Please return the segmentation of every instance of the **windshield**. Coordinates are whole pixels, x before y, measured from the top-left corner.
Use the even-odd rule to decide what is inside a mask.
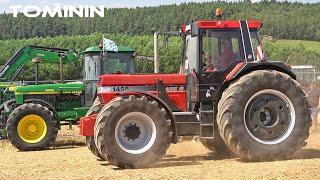
[[[236,30],[218,30],[206,29],[208,30],[203,30],[202,35],[201,45],[202,49],[201,53],[202,69],[204,71],[217,71],[223,70],[236,61],[243,60],[244,58],[243,51],[241,50],[242,44],[241,36],[240,35],[240,31]],[[254,57],[254,60],[261,60],[262,54],[262,48],[260,39],[258,31],[250,31],[251,40]]]
[[[132,53],[107,53],[106,55],[106,59],[101,64],[101,58],[100,54],[87,54],[85,55],[84,70],[84,79],[87,80],[98,80],[98,77],[102,74],[123,73],[135,73],[135,62],[131,54]]]
[[[133,58],[131,53],[125,53],[121,54],[117,53],[107,53],[106,58],[106,59],[104,62],[104,69],[103,73],[105,74],[118,73],[123,73],[127,74],[131,73],[135,73],[135,62]]]

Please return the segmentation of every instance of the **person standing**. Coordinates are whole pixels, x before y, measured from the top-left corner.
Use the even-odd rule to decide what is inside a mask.
[[[318,131],[318,117],[317,119],[320,107],[320,96],[318,99],[318,103],[317,107],[313,107],[311,110],[312,126],[313,131]]]

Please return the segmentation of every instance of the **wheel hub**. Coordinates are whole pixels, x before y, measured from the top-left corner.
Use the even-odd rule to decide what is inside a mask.
[[[37,128],[35,124],[32,124],[28,125],[28,131],[32,133],[35,133],[37,129]]]
[[[156,128],[154,123],[152,119],[147,114],[140,112],[131,112],[126,114],[117,122],[115,130],[115,138],[117,143],[121,149],[129,153],[134,154],[140,154],[145,152],[150,149],[155,141],[156,137]]]
[[[290,133],[293,128],[295,121],[295,115],[294,108],[290,100],[287,96],[280,92],[275,90],[264,90],[253,95],[249,100],[245,108],[245,114],[244,119],[246,127],[249,133],[253,138],[262,143],[267,144],[272,144],[277,143],[284,140]]]
[[[130,123],[129,124],[128,126],[125,126],[125,131],[124,129],[125,134],[125,138],[126,137],[130,140],[131,140],[135,141],[133,140],[138,139],[140,134],[141,134],[140,129],[141,128],[136,126],[138,125]]]
[[[20,121],[19,121],[17,129],[18,135],[20,138],[22,140],[27,143],[33,144],[42,141],[46,135],[47,131],[47,126],[45,120],[41,117],[37,115],[32,114],[24,116]]]
[[[264,110],[260,111],[260,117],[259,115],[260,121],[260,123],[266,127],[270,127],[276,124],[276,118],[272,118],[272,117],[268,109],[262,109]]]

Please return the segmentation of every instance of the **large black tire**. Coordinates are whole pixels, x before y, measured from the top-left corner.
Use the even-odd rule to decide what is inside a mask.
[[[121,168],[143,168],[152,166],[154,164],[164,156],[170,144],[171,134],[170,129],[171,121],[167,119],[165,108],[160,107],[156,101],[147,99],[147,97],[143,96],[139,98],[131,95],[130,97],[122,98],[120,97],[105,105],[98,116],[95,128],[95,142],[100,153],[100,154],[112,164]],[[133,147],[126,147],[129,143],[134,143]],[[149,124],[153,124],[153,128],[147,129]],[[134,136],[129,134],[138,131],[138,133]],[[144,141],[143,141],[145,137],[151,137]],[[135,137],[138,143],[134,144]],[[139,121],[145,121],[146,123],[139,123]],[[142,141],[142,145],[137,144]],[[123,132],[124,136],[122,136],[121,132]],[[136,128],[136,131],[131,130]],[[123,126],[126,129],[122,129]],[[121,135],[118,136],[119,132]],[[140,116],[135,116],[137,114]]]
[[[90,136],[86,137],[86,141],[85,141],[88,148],[94,155],[100,159],[104,159],[103,158],[100,154],[94,142],[94,137],[91,136],[89,137]],[[101,104],[98,97],[97,97],[94,102],[93,104],[88,111],[86,115],[86,116],[90,116],[90,115],[99,113],[102,107],[101,108]]]
[[[309,129],[311,124],[310,111],[307,100],[306,95],[297,81],[293,80],[289,75],[276,71],[258,70],[243,76],[229,86],[224,92],[218,106],[218,126],[222,137],[230,150],[241,158],[252,161],[269,161],[289,158],[295,152],[304,146],[305,142],[309,135]]]
[[[0,139],[6,139],[7,137],[6,127],[7,127],[8,114],[14,107],[15,109],[16,102],[15,104],[15,99],[11,99],[7,101],[6,101],[0,105]]]
[[[58,130],[58,125],[57,121],[54,117],[53,112],[46,107],[39,104],[27,103],[15,108],[9,116],[8,123],[8,137],[13,146],[20,150],[25,151],[31,151],[47,149],[53,144],[57,136]],[[33,130],[29,130],[30,122],[33,126]],[[21,123],[21,134],[19,134],[19,123]],[[30,118],[26,118],[26,122],[27,123],[23,124],[23,118],[28,117]],[[47,130],[41,131],[40,125],[42,126]],[[31,137],[28,139],[24,139],[23,135]],[[39,118],[35,120],[31,118],[35,116]],[[33,121],[39,124],[32,124]],[[36,138],[39,134],[40,138]],[[34,127],[38,127],[35,130]],[[42,121],[44,123],[41,125]],[[32,139],[35,137],[36,139]]]
[[[215,123],[214,132],[214,137],[215,138],[211,139],[200,138],[200,142],[208,149],[218,154],[218,155],[227,156],[231,155],[231,153],[230,151],[221,137],[219,133],[218,126],[217,128],[217,123]]]

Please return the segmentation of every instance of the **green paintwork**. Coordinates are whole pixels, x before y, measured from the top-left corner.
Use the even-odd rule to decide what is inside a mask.
[[[61,111],[57,112],[58,115],[60,119],[62,119],[68,121],[76,121],[80,119],[80,118],[85,116],[90,107],[81,107],[79,108],[73,108],[72,110],[66,111]]]
[[[83,82],[74,82],[62,84],[61,83],[55,84],[26,85],[22,85],[21,82],[14,82],[16,83],[8,82],[0,82],[0,90],[3,95],[7,95],[9,99],[15,98],[17,104],[21,104],[25,103],[27,96],[32,96],[37,97],[41,96],[46,98],[48,97],[57,96],[55,97],[74,95],[79,98],[72,99],[68,100],[60,100],[55,102],[54,107],[57,113],[58,118],[62,122],[73,122],[78,121],[81,117],[85,116],[90,107],[83,107],[83,99],[80,98],[84,96],[85,86]],[[54,63],[59,63],[60,61],[57,52],[49,52],[31,49],[29,46],[27,46],[22,48],[17,52],[22,52],[19,57],[14,57],[15,61],[5,72],[0,78],[8,80],[12,77],[12,73],[17,72],[19,66],[22,66],[31,61],[32,57],[41,57],[43,62]],[[100,53],[101,51],[98,46],[94,46],[88,48],[80,54],[73,53],[73,51],[69,51],[64,62],[65,63],[71,62],[80,58],[82,54],[91,53]],[[118,46],[118,52],[109,52],[112,53],[134,53],[135,51],[130,47]],[[9,61],[13,59],[11,58]]]
[[[37,57],[41,58],[41,62],[46,63],[60,63],[60,56],[61,52],[58,50],[52,50],[55,48],[49,48],[41,47],[41,48],[33,46],[24,46],[12,56],[0,70],[0,78],[4,81],[14,81],[14,77],[16,73],[19,73],[19,69],[26,65],[27,63],[32,61],[33,58]],[[63,63],[68,63],[79,59],[79,54],[75,52],[70,50],[64,49],[63,52],[64,56]]]
[[[74,110],[76,114],[75,119],[80,119],[80,118],[85,116],[87,112],[90,108],[91,107],[80,107],[78,108],[74,108]]]
[[[84,83],[82,82],[70,82],[72,83],[60,84],[62,83],[56,84],[50,84],[36,85],[20,86],[16,87],[15,93],[16,97],[16,103],[18,104],[22,104],[24,103],[24,99],[23,96],[26,95],[40,95],[59,94],[64,94],[68,93],[73,94],[81,94],[84,90]]]
[[[101,50],[98,46],[95,46],[87,48],[85,51],[83,51],[84,54],[89,53],[100,53],[101,51]],[[135,51],[131,48],[132,47],[127,46],[118,46],[118,53],[133,52]]]
[[[24,66],[31,62],[33,58],[37,57],[41,59],[41,63],[60,63],[61,59],[64,64],[79,60],[82,54],[71,50],[58,48],[53,48],[34,46],[24,46],[17,51],[0,69],[0,88],[0,103],[2,104],[9,100],[14,99],[20,104],[24,103],[24,95],[31,93],[36,93],[49,94],[53,92],[46,92],[51,91],[62,93],[71,93],[75,92],[79,94],[84,91],[84,86],[82,82],[78,83],[66,84],[51,84],[47,85],[27,86],[23,86],[23,82],[14,82],[15,79],[20,72]],[[4,126],[1,126],[0,131],[0,137],[6,136],[6,130],[1,130]],[[71,105],[78,107],[81,102],[71,102]],[[68,106],[70,104],[63,105],[58,104],[63,108]],[[17,88],[20,94],[14,94]],[[5,112],[6,116],[12,111]]]
[[[55,84],[48,84],[34,85],[20,86],[16,87],[16,94],[32,94],[36,93],[41,94],[48,93],[46,94],[55,93],[72,93],[81,92],[84,90],[84,86],[83,82],[70,82],[72,83],[68,83],[62,84],[61,83]]]
[[[20,82],[0,82],[0,87],[1,101],[0,103],[2,103],[6,101],[14,98],[15,97],[14,92],[15,94],[15,90],[18,85],[22,85],[21,84]]]
[[[95,46],[87,48],[85,51],[83,51],[84,54],[89,53],[95,52],[100,53],[101,51],[101,50],[98,46]]]
[[[73,110],[69,110],[71,111],[61,111],[57,112],[59,118],[64,120],[69,119],[71,119],[75,121],[78,119],[74,119],[76,116],[76,112]]]

